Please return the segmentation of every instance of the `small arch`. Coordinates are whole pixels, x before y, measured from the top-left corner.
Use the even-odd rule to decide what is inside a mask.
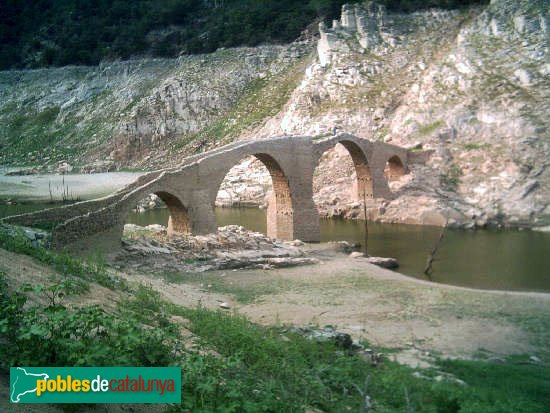
[[[155,193],[166,205],[170,213],[167,229],[168,234],[177,233],[189,233],[192,231],[187,209],[177,196],[165,191],[157,191]]]
[[[400,158],[396,154],[388,159],[385,165],[384,171],[384,175],[388,182],[392,182],[399,181],[402,176],[406,174],[406,170],[403,163]]]
[[[167,225],[167,234],[180,233],[190,233],[192,228],[187,209],[178,197],[168,191],[161,191],[152,192],[144,198],[139,201],[137,208],[133,208],[133,212],[128,211],[126,214],[126,222],[128,222],[128,214],[130,214],[130,222],[139,225],[146,225],[152,222]],[[140,207],[152,202],[156,204],[144,209]],[[150,197],[154,194],[157,197]],[[161,203],[157,202],[160,198]]]

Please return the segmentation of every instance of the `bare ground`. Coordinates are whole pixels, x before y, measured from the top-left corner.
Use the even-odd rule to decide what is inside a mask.
[[[143,283],[159,291],[168,300],[183,306],[196,306],[200,304],[210,308],[219,308],[221,302],[228,303],[232,311],[246,315],[253,321],[266,325],[281,324],[333,326],[357,339],[365,339],[374,346],[396,349],[392,354],[398,361],[421,367],[430,365],[433,355],[467,358],[484,357],[501,357],[514,354],[533,354],[547,362],[550,357],[550,294],[494,291],[484,291],[437,284],[414,279],[370,264],[361,259],[352,259],[323,245],[308,246],[310,255],[320,260],[320,264],[272,270],[259,269],[215,271],[166,275],[156,272],[145,272],[134,269],[130,272],[117,272],[131,283]],[[47,283],[59,276],[55,272],[26,256],[10,253],[0,249],[0,269],[6,272],[12,285]],[[112,310],[122,294],[93,284],[90,293],[79,297],[70,305],[100,304]],[[22,406],[16,411],[7,403],[8,385],[5,377],[0,377],[0,410],[25,412],[34,410]],[[42,411],[58,412],[51,406]]]
[[[203,273],[174,275],[168,279],[153,273],[136,273],[122,275],[129,279],[149,284],[174,303],[185,306],[204,305],[215,309],[222,302],[228,303],[234,311],[246,315],[253,321],[264,324],[331,325],[357,339],[365,339],[375,346],[418,350],[450,357],[503,356],[514,354],[535,354],[545,357],[550,356],[550,294],[517,292],[485,291],[425,282],[369,264],[362,259],[354,259],[323,246],[310,247],[310,254],[321,260],[320,264],[273,270],[256,269],[232,271],[211,271]]]

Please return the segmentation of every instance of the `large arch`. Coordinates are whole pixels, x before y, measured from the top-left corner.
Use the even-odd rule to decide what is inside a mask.
[[[271,198],[268,203],[267,216],[267,236],[279,239],[292,239],[294,235],[294,222],[293,218],[294,212],[294,208],[288,178],[277,161],[272,156],[262,153],[253,155],[257,158],[266,166],[271,176],[273,189]]]
[[[350,140],[342,140],[338,142],[343,145],[348,151],[352,159],[356,173],[356,180],[354,184],[353,194],[356,201],[360,201],[364,199],[373,199],[374,194],[373,185],[373,181],[366,154],[364,152],[356,143]]]
[[[273,189],[270,197],[268,201],[267,214],[267,236],[280,239],[293,239],[294,233],[294,206],[288,177],[279,163],[272,155],[263,152],[249,154],[255,158],[265,166],[270,175]],[[226,170],[217,185],[218,192],[224,178],[229,172],[231,168],[239,163],[240,160],[236,162],[232,162],[232,166]]]

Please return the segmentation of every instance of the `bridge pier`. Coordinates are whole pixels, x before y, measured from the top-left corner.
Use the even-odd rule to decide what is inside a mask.
[[[193,234],[200,235],[204,235],[217,232],[217,225],[214,210],[214,206],[212,202],[208,187],[201,189],[193,190],[190,194],[188,204],[188,212]]]
[[[296,207],[294,215],[294,230],[293,239],[298,239],[305,242],[320,242],[320,219],[318,211],[313,201],[312,197],[307,198],[305,197],[302,199],[296,199],[295,202]]]

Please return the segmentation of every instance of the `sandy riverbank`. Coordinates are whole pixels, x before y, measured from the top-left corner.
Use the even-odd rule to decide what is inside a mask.
[[[205,305],[215,309],[224,301],[235,311],[261,324],[330,325],[350,334],[356,339],[364,339],[376,346],[402,349],[399,358],[414,355],[412,363],[421,363],[426,354],[439,354],[451,357],[498,357],[515,354],[534,354],[547,359],[550,355],[550,294],[540,293],[477,290],[427,282],[374,266],[360,259],[353,259],[344,254],[335,252],[322,244],[309,247],[309,255],[318,259],[320,264],[272,270],[209,271],[202,273],[189,273],[131,272],[122,274],[127,279],[149,284],[175,303],[186,306]]]

